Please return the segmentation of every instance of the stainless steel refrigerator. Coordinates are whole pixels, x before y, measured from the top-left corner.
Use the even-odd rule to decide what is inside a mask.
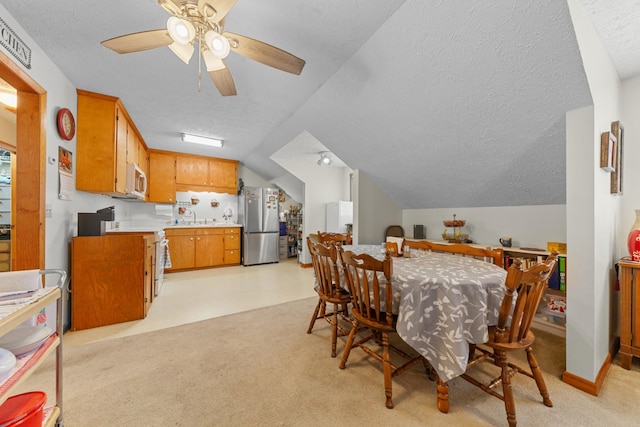
[[[278,202],[279,190],[275,188],[244,187],[239,198],[238,219],[243,228],[242,250],[244,266],[278,262],[279,258],[279,225]]]

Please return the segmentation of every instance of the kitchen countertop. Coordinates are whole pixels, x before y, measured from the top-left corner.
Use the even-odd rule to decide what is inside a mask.
[[[195,223],[197,224],[189,223],[179,224],[169,224],[159,225],[155,224],[147,225],[131,225],[121,226],[117,228],[106,229],[106,233],[152,233],[163,230],[169,229],[192,228],[216,228],[241,227],[241,224],[229,223],[214,223],[216,224]]]

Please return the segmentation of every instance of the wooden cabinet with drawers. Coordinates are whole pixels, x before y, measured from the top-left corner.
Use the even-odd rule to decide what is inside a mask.
[[[169,250],[171,261],[171,268],[166,271],[176,271],[240,264],[240,227],[199,227],[195,228],[181,227],[164,229],[169,243]]]
[[[224,265],[240,265],[240,228],[235,227],[233,228],[226,228],[224,236]]]

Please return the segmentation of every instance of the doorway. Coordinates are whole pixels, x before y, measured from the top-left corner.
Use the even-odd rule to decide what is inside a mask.
[[[17,90],[18,102],[16,110],[16,156],[11,156],[16,160],[12,166],[11,229],[11,270],[45,269],[45,202],[46,190],[45,181],[46,133],[44,127],[44,120],[46,112],[46,91],[4,53],[0,51],[0,78]]]

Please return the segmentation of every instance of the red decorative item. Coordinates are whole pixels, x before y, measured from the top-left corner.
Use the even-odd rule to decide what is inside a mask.
[[[636,262],[640,262],[640,210],[636,210],[636,219],[628,235],[628,251],[631,256],[632,260]]]
[[[58,111],[57,118],[57,126],[60,137],[66,140],[71,140],[75,134],[75,120],[71,111],[67,108],[63,108]]]

